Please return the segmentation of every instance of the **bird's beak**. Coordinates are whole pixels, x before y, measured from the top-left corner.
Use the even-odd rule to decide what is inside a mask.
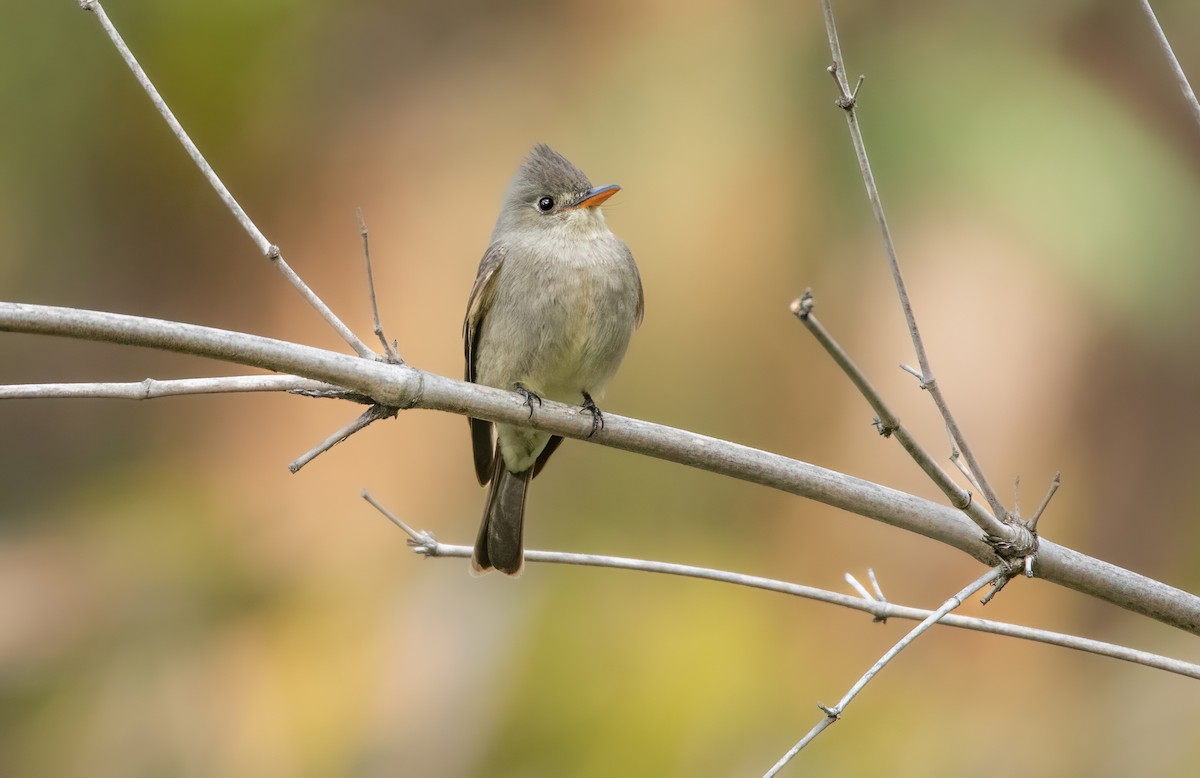
[[[609,185],[604,187],[592,188],[586,195],[576,206],[578,208],[593,208],[599,206],[620,190],[619,185]]]

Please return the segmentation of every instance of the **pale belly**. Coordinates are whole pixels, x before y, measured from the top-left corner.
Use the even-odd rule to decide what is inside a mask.
[[[640,290],[636,271],[618,243],[610,253],[589,252],[586,261],[573,262],[560,256],[549,260],[509,255],[497,281],[496,294],[482,324],[476,363],[476,381],[503,389],[512,389],[518,384],[544,398],[574,405],[582,404],[585,392],[597,400],[622,360],[634,329]],[[503,457],[509,469],[517,473],[531,466],[546,444],[549,434],[529,429],[498,425],[497,431]]]

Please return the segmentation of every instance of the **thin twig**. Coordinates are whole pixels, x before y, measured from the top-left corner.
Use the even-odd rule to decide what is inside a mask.
[[[830,70],[838,86],[841,95],[836,104],[843,109],[870,203],[881,234],[895,286],[919,363],[922,387],[928,390],[950,433],[974,474],[994,516],[1003,521],[1006,511],[984,474],[960,430],[936,381],[910,302],[890,231],[876,184],[855,110],[858,86],[851,90],[845,74],[845,67],[834,21],[830,0],[822,0],[826,28],[833,61]]]
[[[958,486],[950,476],[914,438],[888,406],[879,393],[845,351],[823,326],[812,312],[814,301],[810,291],[791,304],[792,312],[851,381],[872,408],[878,419],[878,430],[886,437],[893,437],[944,494],[953,506],[960,509],[988,535],[1006,537],[1012,530],[991,515],[983,505],[972,500],[970,493]]]
[[[838,704],[831,708],[819,705],[826,715],[812,730],[791,749],[765,774],[764,778],[775,776],[795,755],[827,728],[838,721],[848,705],[874,677],[900,652],[926,631],[979,590],[993,581],[1003,573],[1000,567],[988,571],[945,602],[942,606],[927,617],[879,659],[851,688]]]
[[[369,236],[362,209],[357,207],[356,211],[363,247],[369,293],[369,297],[373,318],[373,331],[382,344],[386,355],[387,361],[393,364],[404,364],[393,343],[389,342],[385,335],[381,322],[377,302],[369,244]]]
[[[274,263],[277,268],[308,302],[360,357],[375,358],[374,352],[354,334],[287,264],[278,247],[270,242],[249,217],[218,176],[181,125],[145,72],[97,0],[80,0],[80,7],[93,13],[125,62],[177,139],[223,202],[250,237],[260,252]]]
[[[893,618],[920,622],[929,617],[934,611],[895,604],[868,596],[859,597],[779,580],[727,571],[651,560],[526,549],[526,560],[530,562],[618,569],[707,580],[798,597],[867,613],[880,622]],[[1200,680],[1200,665],[1126,647],[1066,634],[984,619],[949,614],[939,621],[941,625],[1061,647],[1128,662]],[[428,532],[416,530],[380,504],[364,489],[362,497],[408,535],[408,542],[417,554],[430,558],[470,558],[473,550],[471,546],[440,543]]]
[[[869,601],[873,601],[874,599],[865,587],[850,573],[848,572],[844,574],[844,580],[856,590],[862,599]]]
[[[323,381],[390,407],[417,408],[454,413],[494,422],[517,425],[576,439],[588,439],[592,422],[575,407],[547,400],[533,419],[518,394],[402,366],[239,332],[122,314],[0,301],[0,331],[67,337],[172,351]],[[995,558],[994,549],[980,539],[978,528],[952,507],[816,465],[717,438],[606,412],[606,426],[589,441],[780,490],[917,533],[958,549],[989,566]],[[1042,538],[1036,569],[1038,578],[1067,587],[1200,636],[1200,597]]]
[[[1033,515],[1026,523],[1027,527],[1032,531],[1036,531],[1037,524],[1045,510],[1057,491],[1061,484],[1061,472],[1056,472],[1052,480],[1045,496]]]
[[[226,393],[279,392],[301,393],[342,392],[339,388],[323,382],[289,375],[256,375],[162,380],[150,378],[137,382],[94,382],[0,385],[0,400],[70,398],[143,400],[174,396]]]
[[[1175,78],[1196,121],[1200,124],[1200,102],[1192,88],[1189,81],[1148,0],[1140,0],[1140,4],[1150,24],[1158,45],[1167,59],[1173,71]]]
[[[979,485],[974,476],[962,458],[957,448],[953,444],[951,440],[951,449],[949,457],[950,461],[969,483],[977,489],[979,489]],[[949,435],[948,429],[947,434]]]
[[[453,554],[430,553],[431,549],[436,550],[441,546],[430,532],[417,531],[381,504],[364,488],[361,493],[362,498],[393,523],[409,535],[408,544],[415,549],[418,554],[431,557],[444,556],[453,556]],[[462,547],[466,552],[463,557],[469,558],[473,549]]]
[[[364,412],[356,419],[332,434],[312,449],[288,465],[288,470],[294,474],[318,456],[344,441],[354,434],[376,421],[383,419],[395,417],[400,409],[374,404]]]
[[[1014,576],[1009,569],[1005,568],[1004,574],[999,577],[994,581],[992,586],[979,601],[981,605],[986,605],[1004,589]]]
[[[877,597],[880,602],[887,602],[888,600],[882,591],[873,568],[868,568],[868,577],[872,584],[873,589]]]

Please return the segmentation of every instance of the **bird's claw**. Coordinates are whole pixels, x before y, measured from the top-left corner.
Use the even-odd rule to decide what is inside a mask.
[[[604,423],[603,414],[597,406],[588,392],[582,392],[584,400],[582,408],[588,411],[592,416],[592,428],[587,438],[591,438],[600,429],[604,429]]]
[[[522,396],[524,400],[524,404],[529,408],[529,418],[532,419],[533,415],[533,404],[535,400],[539,407],[542,405],[542,399],[538,394],[528,389],[518,382],[513,387],[515,392]]]

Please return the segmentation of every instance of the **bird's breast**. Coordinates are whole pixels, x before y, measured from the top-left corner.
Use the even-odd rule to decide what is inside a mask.
[[[490,318],[504,325],[505,333],[494,331],[484,337],[508,339],[499,349],[509,357],[500,371],[512,373],[493,385],[521,383],[546,397],[577,404],[583,391],[597,395],[615,371],[627,347],[634,325],[639,292],[637,273],[623,244],[608,231],[594,236],[569,235],[510,246]]]

